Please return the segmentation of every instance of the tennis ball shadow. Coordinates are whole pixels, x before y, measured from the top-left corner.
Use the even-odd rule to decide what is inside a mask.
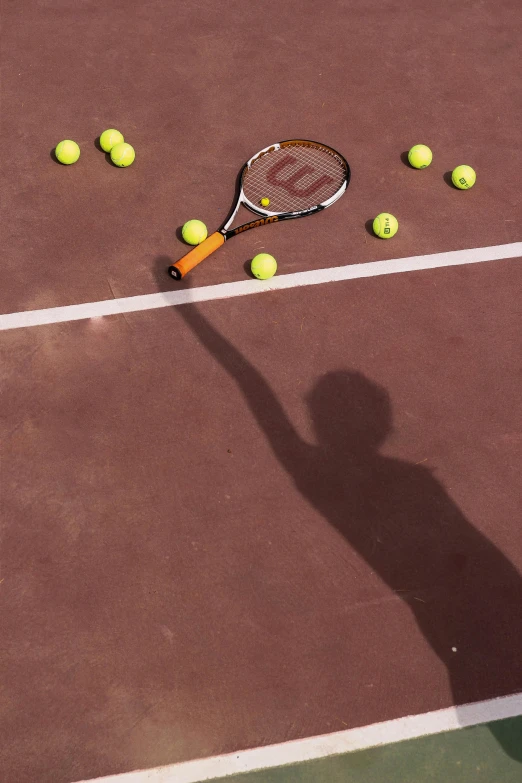
[[[54,148],[50,150],[50,156],[52,160],[52,161],[58,165],[62,166],[63,164],[62,165],[58,159],[57,159],[55,151],[55,148]]]
[[[105,152],[101,146],[100,141],[100,135],[95,139],[94,144],[95,148],[104,155],[107,164],[114,168],[120,168],[113,163],[111,158],[110,153]]]
[[[454,185],[452,179],[452,171],[448,171],[444,173],[443,178],[443,179],[447,185],[451,187],[452,189],[457,190]]]
[[[408,158],[409,151],[406,151],[401,153],[400,158],[403,163],[404,164],[409,168],[413,168],[410,164]]]
[[[365,228],[367,233],[374,238],[376,238],[376,236],[373,230],[373,220],[375,219],[370,219],[365,222]]]
[[[243,268],[247,276],[252,279],[257,279],[253,273],[252,272],[251,267],[252,259],[248,259],[250,260],[245,261],[243,265]]]
[[[117,168],[115,169],[122,168],[118,166],[112,161],[110,153],[104,153],[104,156],[107,163],[109,165],[113,168]]]

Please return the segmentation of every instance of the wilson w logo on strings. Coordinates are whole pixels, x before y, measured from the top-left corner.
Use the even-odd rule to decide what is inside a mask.
[[[304,178],[314,173],[315,169],[308,164],[302,165],[296,172],[291,172],[285,177],[285,169],[297,162],[297,158],[289,154],[277,162],[268,170],[266,177],[267,181],[273,186],[280,187],[287,191],[290,195],[300,198],[308,198],[327,184],[334,182],[333,178],[325,174],[323,174],[314,181],[298,188],[298,183]]]

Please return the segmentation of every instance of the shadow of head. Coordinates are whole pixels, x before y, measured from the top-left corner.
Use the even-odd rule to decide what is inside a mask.
[[[392,428],[392,411],[389,395],[384,388],[374,383],[358,372],[340,370],[328,373],[320,378],[306,398],[318,442],[324,448],[337,451],[344,450],[368,452],[377,450],[385,440]]]

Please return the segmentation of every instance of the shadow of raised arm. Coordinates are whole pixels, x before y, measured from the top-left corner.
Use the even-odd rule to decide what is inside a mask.
[[[216,361],[224,368],[240,389],[249,408],[267,439],[273,451],[285,469],[294,476],[301,461],[313,447],[299,436],[276,395],[264,377],[229,340],[224,337],[197,308],[194,303],[177,307],[179,314]]]

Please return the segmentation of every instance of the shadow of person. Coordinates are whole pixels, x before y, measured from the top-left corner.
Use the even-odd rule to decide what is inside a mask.
[[[501,746],[510,757],[522,764],[522,717],[499,721],[489,726],[491,732]]]
[[[342,368],[320,377],[305,398],[315,434],[315,444],[302,439],[263,375],[204,316],[194,303],[175,308],[178,314],[240,388],[245,401],[283,469],[289,474],[298,490],[343,537],[395,594],[401,597],[415,617],[420,630],[447,670],[456,706],[522,691],[522,579],[505,555],[465,518],[431,469],[381,454],[381,448],[392,429],[392,409],[388,391],[356,371]],[[158,280],[161,271],[161,287],[165,290],[165,259],[158,259]],[[513,739],[503,747],[515,759]],[[502,732],[495,733],[501,743]]]

